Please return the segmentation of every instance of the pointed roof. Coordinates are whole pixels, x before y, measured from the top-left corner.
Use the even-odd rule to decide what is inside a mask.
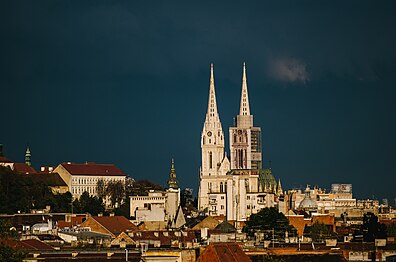
[[[244,61],[243,66],[242,87],[240,105],[240,111],[239,115],[250,115],[250,108],[248,94],[247,84],[246,69],[246,65]]]
[[[31,166],[31,154],[29,146],[28,145],[25,153],[25,163],[30,166]]]
[[[211,64],[210,75],[210,86],[209,90],[208,107],[206,117],[206,122],[218,122],[220,121],[217,109],[217,105],[215,89],[214,80],[214,72],[213,63]]]
[[[277,191],[278,196],[279,195],[283,194],[283,189],[282,188],[280,179],[278,180]]]
[[[225,220],[226,221],[224,221],[215,227],[215,229],[219,230],[223,233],[235,233],[237,231],[235,227]]]
[[[172,157],[172,160],[170,176],[168,183],[169,188],[175,188],[175,189],[179,188],[176,178],[176,172],[174,164],[174,160]]]
[[[181,206],[179,206],[177,213],[174,220],[173,219],[172,228],[178,229],[179,228],[180,228],[186,224],[186,222],[183,211]]]

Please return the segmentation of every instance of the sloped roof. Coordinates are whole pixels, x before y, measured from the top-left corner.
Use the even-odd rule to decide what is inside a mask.
[[[33,167],[28,165],[24,163],[14,163],[14,172],[16,172],[18,174],[36,174],[37,172]]]
[[[0,241],[0,243],[11,248],[15,250],[52,250],[54,249],[50,246],[39,240],[35,239],[31,239],[20,241],[13,240],[9,239],[5,240]]]
[[[223,221],[223,222],[218,225],[217,225],[215,229],[219,230],[223,233],[232,233],[236,232],[236,231],[235,227],[226,221]]]
[[[212,243],[204,250],[198,258],[196,262],[237,262],[235,261],[242,262],[251,262],[250,258],[246,255],[237,243]]]
[[[8,159],[8,158],[4,156],[0,156],[0,163],[11,163],[13,162]]]
[[[67,185],[58,173],[34,173],[36,174],[31,174],[31,176],[30,177],[35,181],[41,182],[48,186],[67,186]]]
[[[113,164],[98,164],[90,162],[88,163],[83,164],[67,163],[63,163],[61,164],[70,174],[75,175],[90,175],[115,176],[126,176],[126,174],[120,169]]]
[[[123,216],[92,216],[91,218],[95,220],[96,221],[110,232],[116,236],[123,232],[129,231],[133,231],[137,229],[137,227],[126,218]]]
[[[200,230],[202,228],[206,228],[213,229],[218,225],[221,223],[218,220],[211,216],[208,216],[192,228],[192,230]]]

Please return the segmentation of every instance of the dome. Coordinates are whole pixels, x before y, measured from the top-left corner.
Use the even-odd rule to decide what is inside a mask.
[[[318,206],[317,202],[313,199],[311,198],[310,193],[310,189],[308,185],[305,191],[305,195],[304,199],[300,202],[299,207],[301,209],[311,210],[315,210],[319,207]]]
[[[269,190],[269,191],[273,190],[275,191],[277,184],[275,179],[272,173],[272,169],[268,168],[270,169],[261,169],[259,173],[259,182],[263,190]]]

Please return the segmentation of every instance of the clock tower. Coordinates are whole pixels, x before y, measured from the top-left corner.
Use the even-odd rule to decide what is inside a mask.
[[[224,154],[224,134],[217,109],[217,105],[214,81],[214,75],[213,64],[211,64],[210,71],[210,82],[208,104],[206,116],[201,136],[201,163],[200,172],[199,201],[199,210],[208,207],[208,194],[218,191],[220,186],[219,176],[224,176],[229,169],[229,164],[228,159]]]

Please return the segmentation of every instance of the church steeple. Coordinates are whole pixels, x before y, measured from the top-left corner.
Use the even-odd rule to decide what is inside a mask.
[[[31,165],[31,154],[29,146],[28,146],[25,153],[25,164],[29,165],[30,167]]]
[[[250,107],[249,102],[247,85],[246,68],[246,64],[244,61],[243,66],[242,87],[241,97],[240,104],[240,111],[239,115],[250,115]]]
[[[172,158],[171,170],[170,174],[170,178],[168,182],[168,187],[171,188],[177,189],[178,188],[178,184],[176,178],[176,172],[174,164],[174,159]]]
[[[206,122],[218,122],[220,121],[217,109],[217,105],[215,89],[214,80],[214,72],[213,63],[211,64],[210,73],[210,86],[209,90],[208,107],[206,117]]]

